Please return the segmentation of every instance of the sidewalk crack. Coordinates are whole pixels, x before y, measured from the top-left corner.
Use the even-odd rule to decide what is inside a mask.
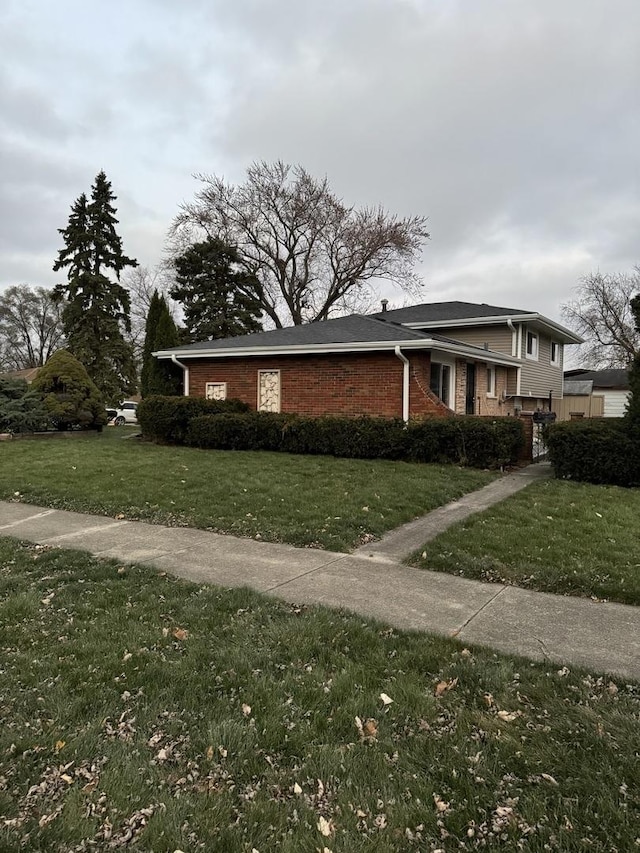
[[[299,579],[339,562],[349,556],[349,554],[345,554],[297,575],[268,588],[263,592],[268,593],[274,590],[278,589]]]
[[[480,613],[497,599],[497,597],[507,589],[507,585],[504,585],[474,613],[458,628],[449,635],[452,637],[457,637]]]

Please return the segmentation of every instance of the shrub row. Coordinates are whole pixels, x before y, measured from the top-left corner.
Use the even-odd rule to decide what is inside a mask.
[[[607,484],[623,486],[640,486],[640,440],[630,434],[628,422],[624,419],[595,419],[563,422],[549,425],[544,428],[544,438],[556,477],[598,484]]]
[[[143,434],[147,438],[160,443],[184,444],[189,423],[194,418],[201,415],[248,412],[250,407],[241,401],[235,400],[214,401],[195,397],[173,396],[151,396],[142,400],[137,407],[137,418]]]
[[[522,423],[513,417],[494,420],[480,418],[438,418],[413,422],[406,427],[402,421],[368,417],[356,418],[328,417],[314,418],[263,413],[239,414],[221,413],[195,416],[191,421],[186,434],[185,444],[204,449],[267,450],[293,453],[333,455],[337,457],[399,459],[423,462],[453,463],[475,467],[498,467],[516,462],[523,443]]]

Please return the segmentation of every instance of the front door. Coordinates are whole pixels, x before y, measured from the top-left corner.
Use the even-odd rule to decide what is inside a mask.
[[[466,397],[465,414],[470,415],[475,415],[476,382],[476,364],[467,363],[466,368]]]

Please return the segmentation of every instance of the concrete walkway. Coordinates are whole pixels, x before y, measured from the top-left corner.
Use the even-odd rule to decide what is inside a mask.
[[[188,528],[173,528],[42,508],[20,503],[0,502],[0,536],[11,536],[36,543],[87,550],[93,554],[122,561],[146,563],[192,581],[227,586],[245,586],[297,603],[315,603],[344,608],[388,622],[396,627],[428,631],[536,659],[548,659],[556,664],[579,665],[629,678],[640,679],[640,608],[540,593],[410,568],[392,560],[392,549],[376,551],[376,559],[361,554],[374,553],[371,545],[350,555],[236,538]],[[409,551],[421,545],[426,538],[412,538],[418,523],[411,523]],[[515,482],[525,483],[543,473],[530,473]],[[454,521],[462,516],[452,509],[447,514]],[[385,539],[400,549],[392,534]],[[429,515],[419,523],[429,524]],[[442,508],[431,515],[446,513]]]
[[[472,492],[386,534],[380,540],[361,547],[354,552],[357,555],[388,561],[401,561],[456,523],[485,510],[491,506],[520,491],[533,482],[550,478],[553,472],[550,463],[544,462],[538,464],[530,465],[513,473],[503,476],[477,491]]]

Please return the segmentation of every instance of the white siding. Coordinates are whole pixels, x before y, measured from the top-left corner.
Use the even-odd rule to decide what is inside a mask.
[[[623,390],[594,391],[594,396],[598,396],[602,395],[604,398],[604,417],[621,417],[624,415],[628,392]]]

